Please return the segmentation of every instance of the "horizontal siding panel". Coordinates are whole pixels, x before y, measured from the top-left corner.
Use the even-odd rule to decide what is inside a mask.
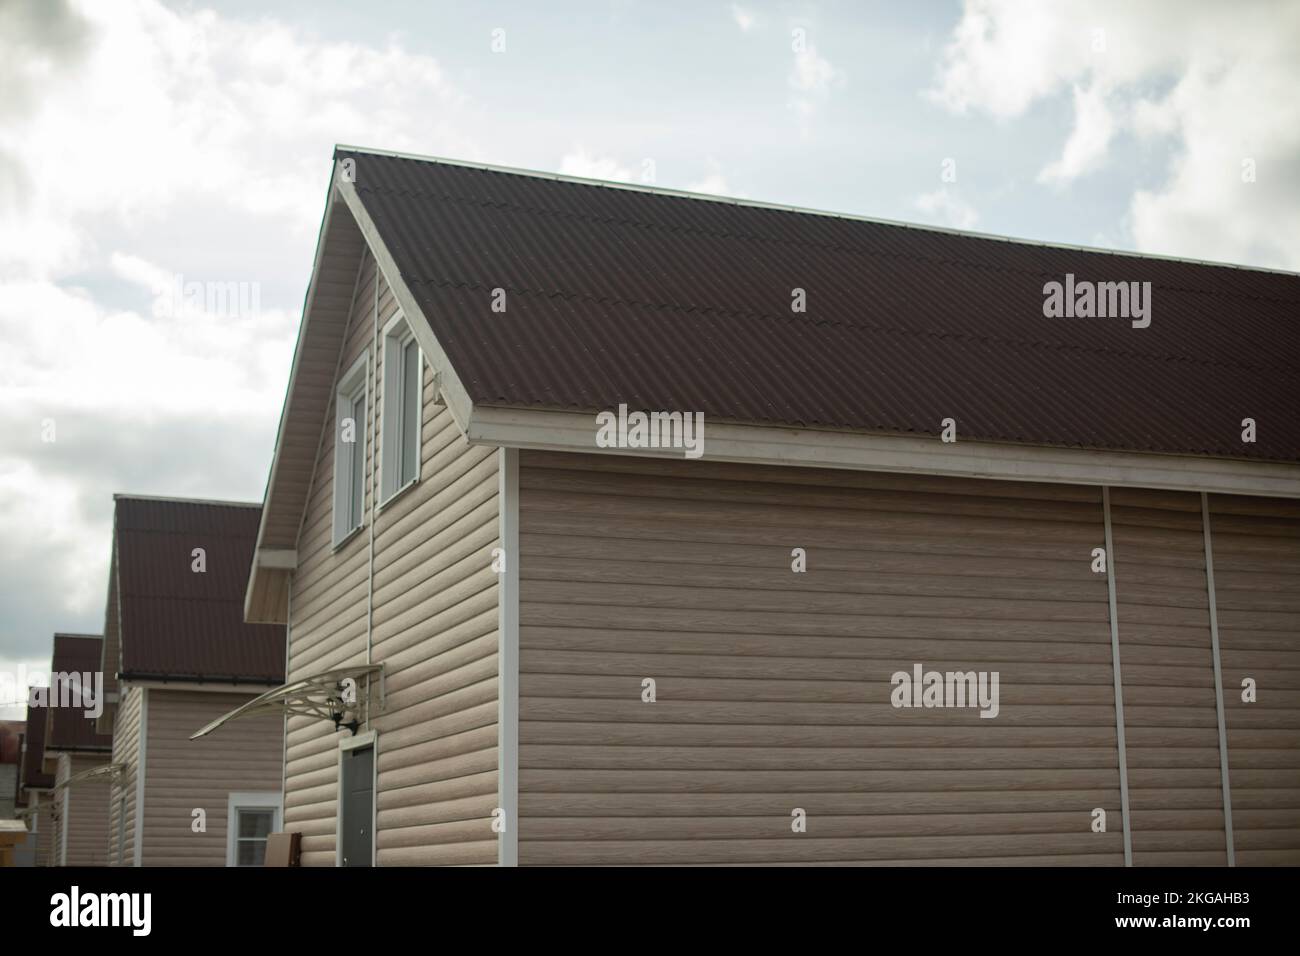
[[[890,476],[757,468],[526,454],[521,458],[520,855],[521,863],[818,863],[1091,856],[1122,864],[1114,703],[1106,580],[1090,571],[1091,550],[1105,538],[1096,490],[1000,489],[923,479],[918,487]],[[1151,680],[1151,718],[1168,723],[1172,766],[1214,770],[1218,757],[1187,732],[1201,717],[1182,681],[1202,682],[1183,615],[1152,615],[1154,644],[1137,651],[1134,666]],[[920,662],[928,670],[998,670],[1001,680],[999,717],[983,720],[976,709],[899,709],[890,705],[891,674]],[[1091,810],[1100,805],[1112,813],[1112,833],[1091,833]],[[790,810],[808,810],[808,833],[790,833]],[[791,573],[791,548],[806,548],[808,573]],[[656,701],[640,699],[645,677],[656,680]],[[1175,577],[1169,572],[1142,586],[1157,589]],[[1216,807],[1190,806],[1180,812],[1214,814]]]
[[[1300,865],[1300,688],[1300,543],[1300,503],[1283,500],[1262,500],[1213,495],[1209,497],[1220,637],[1236,857],[1238,865]],[[1242,681],[1251,677],[1257,684],[1257,703],[1243,702]]]
[[[365,729],[377,730],[376,844],[379,865],[495,862],[498,848],[490,829],[491,809],[497,805],[497,580],[490,568],[492,549],[499,545],[497,450],[468,445],[435,391],[432,370],[425,364],[419,480],[375,509],[370,485],[383,438],[375,436],[382,418],[383,342],[371,362],[371,389],[365,433],[366,461],[365,528],[337,551],[332,546],[334,429],[326,427],[298,540],[300,564],[293,576],[290,677],[367,660],[385,664],[384,701],[376,700]],[[326,721],[291,718],[286,749],[286,828],[303,832],[303,865],[334,865],[340,735]],[[367,255],[339,366],[345,370],[374,345],[374,282],[379,281],[379,321],[383,325],[397,310],[396,302]],[[459,817],[468,806],[481,816],[478,822]],[[332,402],[325,421],[333,422]]]

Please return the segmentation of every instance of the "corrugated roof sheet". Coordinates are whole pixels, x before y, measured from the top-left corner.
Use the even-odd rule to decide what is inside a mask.
[[[74,697],[72,706],[61,706],[68,697],[56,686],[52,678],[48,711],[49,726],[45,747],[52,750],[98,750],[111,749],[113,735],[97,733],[95,719],[86,715],[86,709]],[[51,667],[52,674],[96,674],[100,672],[102,649],[102,637],[95,635],[55,634]],[[85,689],[91,693],[97,693],[100,687],[97,683]]]
[[[604,186],[412,158],[339,150],[338,158],[355,158],[358,194],[475,404],[597,411],[616,407],[703,412],[708,420],[936,436],[943,418],[957,419],[960,438],[1072,447],[1300,461],[1300,326],[1300,277],[1283,273],[1051,246],[813,213]],[[1044,284],[1067,275],[1096,282],[1152,282],[1152,325],[1136,330],[1124,318],[1044,318]],[[1257,443],[1241,443],[1241,420],[1258,422]],[[807,313],[790,311],[794,288],[806,290]],[[494,288],[507,290],[507,312],[491,311]]]
[[[119,601],[122,674],[139,677],[279,684],[284,680],[285,630],[282,626],[243,623],[243,598],[259,524],[260,506],[119,496],[116,500],[115,533],[117,588]],[[192,570],[196,548],[205,549],[205,572]]]

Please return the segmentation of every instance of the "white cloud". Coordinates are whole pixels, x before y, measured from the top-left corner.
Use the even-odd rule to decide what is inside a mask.
[[[1074,90],[1074,127],[1063,148],[1061,157],[1044,167],[1038,177],[1040,182],[1067,182],[1097,167],[1103,161],[1115,130],[1115,121],[1103,92],[1096,86],[1086,90],[1076,86]]]
[[[247,20],[145,0],[13,0],[0,11],[0,266],[0,524],[12,546],[0,558],[0,652],[14,659],[47,651],[54,629],[98,629],[104,598],[112,491],[127,491],[213,497],[257,497],[265,479],[335,141],[476,158],[476,144],[459,132],[466,100],[434,60],[391,43],[381,47],[322,40],[271,18]],[[56,442],[41,442],[41,424],[53,419]]]
[[[630,169],[611,157],[592,154],[584,146],[579,144],[561,158],[560,172],[565,175],[610,181],[637,182],[638,178]]]
[[[756,25],[756,19],[753,13],[743,8],[739,4],[731,3],[730,10],[733,20],[742,32],[748,32]]]
[[[1057,159],[1046,162],[1039,180],[1061,184],[1103,167],[1110,145],[1124,132],[1147,140],[1168,139],[1169,162],[1164,181],[1154,188],[1134,190],[1126,224],[1138,249],[1156,252],[1300,269],[1300,192],[1293,187],[1300,160],[1300,60],[1295,54],[1294,38],[1300,35],[1300,4],[1278,2],[1244,6],[1201,0],[1163,0],[1137,4],[1121,0],[1044,4],[1020,0],[968,0],[944,56],[931,98],[954,112],[983,111],[1003,121],[1073,90],[1074,126]],[[1242,182],[1242,160],[1255,160],[1258,181]]]
[[[918,196],[915,201],[916,207],[934,221],[940,224],[959,229],[972,229],[978,220],[978,213],[972,206],[949,191],[947,187],[942,187],[934,191]]]
[[[686,191],[715,195],[732,195],[726,179],[721,173],[715,171],[708,174],[701,179],[692,182],[686,187]]]
[[[819,54],[814,46],[810,43],[801,50],[795,52],[792,66],[788,79],[790,89],[800,93],[823,94],[828,92],[832,83],[838,76],[836,68],[824,57]]]
[[[809,38],[807,28],[796,26],[791,29],[793,58],[787,77],[787,86],[791,92],[790,105],[795,111],[805,117],[814,112],[819,101],[824,101],[829,95],[833,87],[844,83],[844,74],[825,57],[819,53],[813,41]]]

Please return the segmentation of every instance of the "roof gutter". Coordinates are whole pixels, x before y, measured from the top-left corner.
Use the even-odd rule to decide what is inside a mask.
[[[151,682],[187,684],[216,684],[277,686],[282,678],[253,677],[233,675],[183,676],[130,671],[132,672],[118,672],[118,680],[132,683]]]

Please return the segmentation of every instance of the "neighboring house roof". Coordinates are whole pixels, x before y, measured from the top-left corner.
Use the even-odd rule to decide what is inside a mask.
[[[112,735],[97,733],[95,720],[85,715],[88,708],[75,701],[73,706],[61,706],[63,695],[52,679],[50,690],[50,705],[47,709],[47,729],[45,749],[62,751],[111,750]],[[51,668],[52,674],[100,674],[103,638],[97,635],[55,634]],[[98,693],[98,685],[86,690]]]
[[[474,404],[599,411],[627,403],[631,409],[704,412],[707,421],[934,435],[945,417],[957,418],[962,439],[1287,461],[1300,461],[1300,417],[1292,413],[1300,387],[1300,275],[1044,245],[913,226],[596,184],[365,152],[339,151],[338,159],[355,161],[355,190]],[[1043,315],[1044,285],[1069,273],[1081,281],[1151,281],[1153,310],[1151,327],[1136,330],[1124,319],[1049,319]],[[1240,420],[1248,416],[1268,423],[1253,445],[1240,442]],[[806,290],[807,312],[791,312],[794,288]],[[507,294],[505,312],[492,311],[492,291]]]
[[[279,684],[284,680],[285,627],[243,622],[243,598],[260,519],[260,505],[254,504],[115,495],[113,555],[110,570],[108,618],[114,646],[105,647],[106,671],[116,668],[122,679],[141,679]],[[205,571],[194,571],[195,549],[203,548]]]
[[[21,787],[32,789],[48,789],[55,784],[54,775],[45,772],[43,768],[45,741],[47,726],[46,716],[43,708],[32,707],[29,702],[27,710],[25,750],[21,771]]]

